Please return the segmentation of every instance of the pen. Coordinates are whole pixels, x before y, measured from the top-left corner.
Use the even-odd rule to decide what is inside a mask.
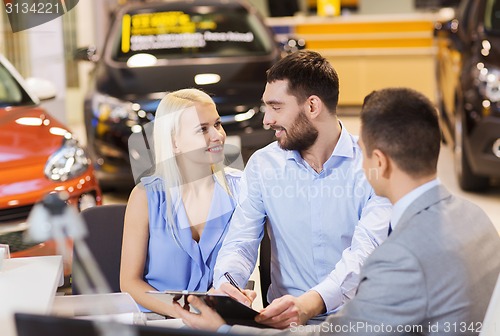
[[[235,287],[241,292],[244,294],[242,290],[238,285],[234,279],[230,274],[231,273],[227,272],[225,273],[224,274],[225,278],[228,280],[231,285]]]
[[[234,279],[230,274],[229,272],[225,272],[224,275],[231,285],[239,290],[239,292],[243,294],[247,299],[249,301],[241,302],[248,306],[251,306],[253,299],[248,296],[238,285]]]

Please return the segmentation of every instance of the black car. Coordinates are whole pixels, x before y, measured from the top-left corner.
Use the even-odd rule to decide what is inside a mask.
[[[132,182],[128,145],[130,134],[144,132],[143,126],[152,121],[159,101],[168,91],[191,87],[200,88],[212,96],[217,105],[230,144],[241,145],[244,160],[253,151],[273,141],[274,133],[264,129],[262,122],[264,113],[261,109],[261,96],[266,82],[265,71],[281,57],[281,50],[269,28],[265,26],[255,8],[240,0],[170,0],[164,1],[133,3],[123,6],[116,12],[102,54],[98,57],[93,48],[84,48],[77,51],[76,59],[94,61],[96,65],[93,74],[92,86],[85,100],[85,122],[89,149],[96,164],[96,173],[101,183],[105,186]],[[134,151],[130,155],[133,160],[142,161],[141,153]]]
[[[454,148],[456,171],[461,189],[468,191],[484,189],[489,186],[490,179],[500,177],[500,0],[462,0],[454,18],[437,23],[436,30],[438,49],[437,73],[439,100],[444,137]]]

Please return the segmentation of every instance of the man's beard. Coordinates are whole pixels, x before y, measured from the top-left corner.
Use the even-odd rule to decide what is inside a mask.
[[[293,123],[289,128],[285,129],[285,136],[278,138],[278,144],[282,149],[287,150],[292,150],[301,151],[309,149],[316,141],[318,136],[318,131],[307,118],[303,109],[298,115]]]

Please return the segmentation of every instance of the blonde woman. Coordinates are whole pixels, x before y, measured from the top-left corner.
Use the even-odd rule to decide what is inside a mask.
[[[215,260],[227,231],[236,203],[233,196],[237,193],[240,171],[224,168],[222,164],[224,157],[223,149],[226,136],[213,100],[205,93],[196,89],[184,89],[166,94],[158,106],[153,131],[156,167],[153,176],[143,178],[130,194],[125,217],[120,278],[121,290],[129,293],[144,310],[167,316],[176,316],[173,307],[145,294],[149,290],[177,290],[206,291],[211,287]]]

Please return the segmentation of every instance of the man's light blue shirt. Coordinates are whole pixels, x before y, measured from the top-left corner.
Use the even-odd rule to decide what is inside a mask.
[[[392,213],[391,218],[391,225],[392,229],[396,228],[401,217],[410,204],[411,204],[418,198],[426,192],[436,186],[440,184],[440,180],[436,178],[414,189],[401,198],[401,199],[394,204]]]
[[[320,294],[328,311],[337,308],[354,296],[359,280],[360,269],[365,259],[387,236],[388,224],[392,207],[388,200],[375,195],[362,170],[362,154],[356,138],[349,134],[343,126],[337,145],[319,173],[310,167],[297,151],[287,151],[280,148],[276,142],[256,152],[249,160],[243,174],[238,204],[230,224],[229,230],[218,257],[214,274],[214,285],[217,289],[226,280],[222,274],[229,271],[242,288],[246,284],[255,266],[259,244],[264,234],[264,223],[268,218],[272,252],[271,269],[271,284],[267,296],[268,302],[287,294],[298,296],[312,289]]]

